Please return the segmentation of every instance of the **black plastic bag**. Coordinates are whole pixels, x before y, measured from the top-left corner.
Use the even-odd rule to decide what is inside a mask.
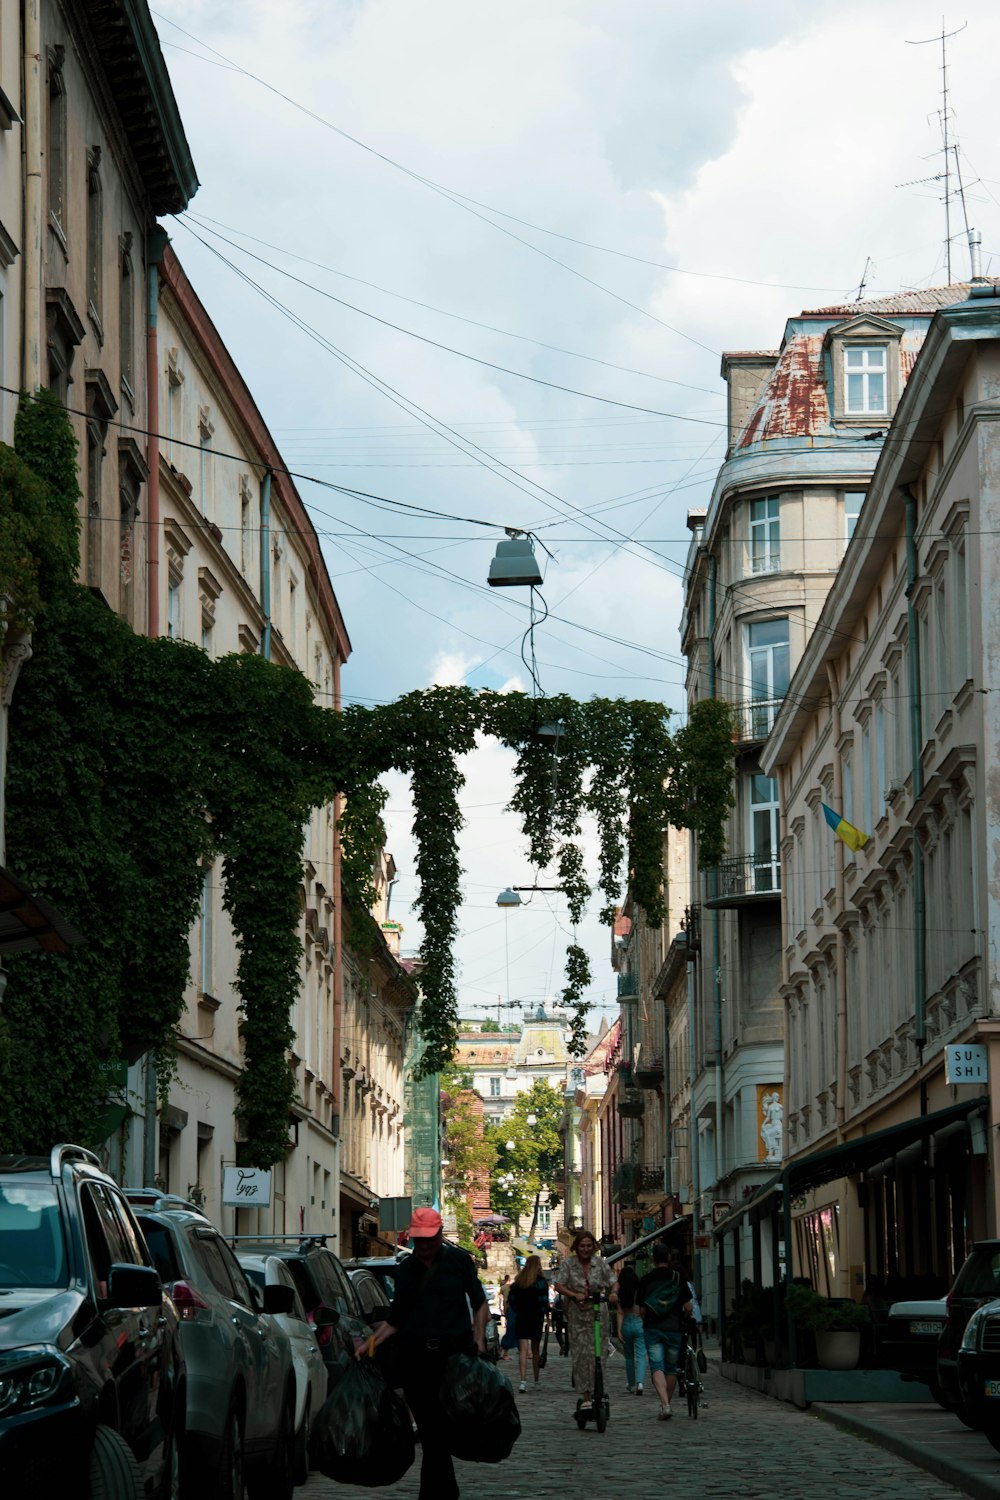
[[[441,1391],[441,1403],[447,1422],[449,1447],[453,1457],[472,1462],[499,1463],[508,1457],[522,1430],[512,1387],[505,1375],[478,1355],[456,1354],[448,1359]]]
[[[343,1355],[340,1361],[342,1372],[314,1422],[310,1456],[323,1474],[337,1482],[375,1488],[393,1485],[406,1473],[414,1461],[415,1449],[412,1423],[404,1401],[389,1388],[382,1374],[370,1357],[356,1360]]]

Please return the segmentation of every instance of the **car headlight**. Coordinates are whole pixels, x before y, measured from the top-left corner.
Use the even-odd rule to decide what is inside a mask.
[[[41,1345],[10,1351],[0,1363],[0,1419],[42,1406],[60,1394],[69,1377],[69,1364],[55,1347]]]
[[[983,1319],[982,1311],[976,1311],[971,1316],[966,1326],[959,1348],[964,1351],[975,1351],[978,1346],[979,1332]]]

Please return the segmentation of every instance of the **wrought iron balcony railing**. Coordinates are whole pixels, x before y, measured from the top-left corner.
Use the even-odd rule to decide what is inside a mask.
[[[766,739],[772,728],[784,699],[780,698],[758,699],[731,704],[734,719],[733,734],[735,743],[746,744],[760,742]]]
[[[734,905],[756,898],[781,896],[781,868],[779,859],[752,855],[725,859],[715,870],[715,880],[708,883],[708,897],[705,904],[709,906]]]

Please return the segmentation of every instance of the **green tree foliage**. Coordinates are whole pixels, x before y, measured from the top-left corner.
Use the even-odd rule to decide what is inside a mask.
[[[529,1238],[534,1234],[541,1192],[548,1189],[552,1205],[559,1201],[552,1184],[562,1180],[564,1168],[563,1141],[564,1095],[544,1078],[534,1080],[529,1089],[519,1094],[510,1113],[498,1126],[487,1126],[486,1136],[497,1152],[491,1180],[491,1204],[498,1210],[514,1220],[515,1224],[530,1213],[532,1217]]]
[[[730,719],[722,703],[696,703],[684,728],[672,737],[663,705],[597,698],[586,704],[448,687],[407,694],[394,703],[336,713],[316,705],[305,677],[253,656],[212,661],[191,644],[139,636],[73,580],[78,566],[78,482],[74,439],[61,406],[45,391],[19,407],[16,454],[0,446],[0,589],[10,597],[9,627],[33,630],[33,656],[22,671],[10,714],[7,854],[13,868],[84,933],[86,943],[64,955],[14,954],[0,1033],[0,1147],[34,1150],[54,1136],[88,1139],[105,1100],[98,1061],[155,1050],[162,1074],[168,1071],[188,973],[189,939],[206,861],[218,861],[240,952],[236,986],[244,1060],[238,1102],[253,1165],[266,1167],[283,1155],[294,1085],[288,1058],[300,959],[298,893],[304,828],[312,808],[340,797],[344,897],[359,912],[371,902],[372,869],[385,837],[383,774],[394,767],[412,778],[419,885],[416,908],[425,933],[421,956],[423,1074],[439,1072],[453,1055],[458,1025],[453,950],[461,899],[459,758],[489,734],[516,752],[514,811],[520,816],[536,868],[555,862],[574,924],[581,920],[589,895],[580,841],[581,817],[593,813],[599,828],[601,897],[609,914],[629,871],[633,897],[654,924],[663,916],[659,841],[664,824],[696,827],[703,857],[720,854],[724,815],[733,801]],[[565,999],[574,1009],[572,1051],[584,1047],[589,966],[575,940],[568,948]]]
[[[496,1159],[496,1147],[486,1136],[483,1119],[482,1102],[472,1088],[470,1076],[455,1066],[448,1066],[440,1076],[444,1163],[442,1169],[444,1198],[456,1213],[459,1241],[466,1249],[473,1250],[473,1225],[469,1196],[478,1183],[488,1184]]]

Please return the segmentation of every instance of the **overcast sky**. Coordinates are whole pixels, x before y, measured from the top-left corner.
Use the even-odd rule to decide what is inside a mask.
[[[343,680],[345,701],[378,702],[435,682],[530,687],[521,657],[526,595],[484,586],[498,533],[465,523],[478,520],[534,529],[553,553],[542,592],[553,617],[535,635],[543,691],[658,698],[683,713],[679,628],[687,508],[705,504],[725,444],[721,350],[777,346],[789,314],[857,296],[945,282],[940,45],[909,45],[941,33],[941,9],[897,0],[695,5],[663,0],[304,0],[160,0],[154,11],[201,185],[187,218],[171,223],[174,246],[248,382],[292,470],[400,503],[385,509],[301,481],[354,646]],[[536,896],[530,908],[505,917],[494,905],[499,889],[533,878],[506,803],[507,759],[489,744],[468,761],[462,848],[467,880],[459,958],[462,1014],[513,1019],[559,989],[568,928],[561,897]],[[977,0],[945,19],[948,41],[952,120],[970,223],[982,229],[985,270],[1000,274],[1000,184],[995,105],[1000,12]],[[392,781],[389,842],[401,870],[392,913],[405,923],[404,952],[419,947],[407,787]],[[610,939],[593,918],[580,935],[592,956],[594,1004],[611,1003]],[[969,275],[961,204],[952,204],[953,280]],[[461,519],[436,521],[413,506]]]

